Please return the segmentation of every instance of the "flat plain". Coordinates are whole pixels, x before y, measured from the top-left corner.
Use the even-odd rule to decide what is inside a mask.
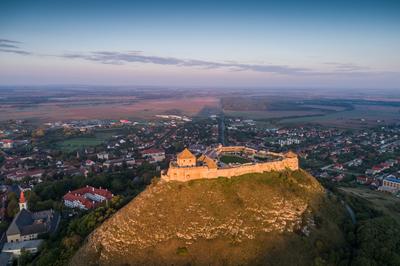
[[[134,88],[104,87],[19,88],[0,87],[0,121],[11,119],[23,119],[42,123],[46,122],[99,119],[121,119],[148,120],[155,119],[157,114],[185,115],[190,117],[216,115],[223,113],[228,118],[252,119],[261,125],[268,125],[274,127],[309,124],[319,124],[327,126],[350,128],[359,128],[400,122],[400,95],[394,92],[385,97],[381,96],[380,92],[349,95],[344,98],[340,91],[328,91],[323,94],[311,96],[304,91],[290,91],[251,89],[239,92],[232,89],[208,89],[198,90],[194,89],[150,88],[142,89]]]

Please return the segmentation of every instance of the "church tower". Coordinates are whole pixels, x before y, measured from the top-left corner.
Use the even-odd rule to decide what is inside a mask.
[[[20,211],[24,209],[27,210],[28,210],[27,203],[26,199],[25,198],[23,190],[22,192],[21,190],[19,202]]]

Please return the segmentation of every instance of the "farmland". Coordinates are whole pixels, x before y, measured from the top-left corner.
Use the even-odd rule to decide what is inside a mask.
[[[9,91],[7,90],[0,90],[0,120],[15,119],[22,119],[35,120],[40,122],[74,120],[99,119],[148,119],[153,117],[157,114],[182,114],[192,116],[198,114],[205,108],[216,108],[219,104],[219,99],[213,96],[193,94],[182,94],[175,91],[164,92],[154,95],[155,91],[149,90],[141,91],[113,88],[113,91],[92,89],[81,90],[63,89],[63,91],[44,90],[40,89],[30,91],[18,90]],[[35,97],[26,97],[26,93],[32,93]]]
[[[306,91],[264,90],[249,89],[245,92],[238,92],[234,90],[224,89],[217,90],[213,89],[204,90],[161,88],[148,88],[144,89],[111,87],[64,87],[60,88],[0,88],[0,121],[11,119],[23,119],[38,123],[61,121],[100,119],[127,119],[139,121],[155,119],[155,115],[160,114],[186,115],[192,117],[199,116],[203,117],[223,112],[227,118],[255,119],[259,125],[270,127],[277,127],[290,125],[317,124],[348,128],[358,128],[400,122],[400,95],[394,93],[382,98],[380,92],[370,92],[366,97],[359,94],[350,95],[349,98],[343,98],[340,92],[328,91],[317,96],[308,97]],[[88,139],[80,141],[91,143]],[[75,144],[67,143],[68,147]]]
[[[232,117],[239,117],[245,119],[254,119],[260,123],[280,126],[306,124],[311,123],[331,126],[351,128],[371,126],[379,124],[384,124],[400,122],[400,103],[391,101],[376,101],[362,100],[334,99],[330,100],[322,99],[295,101],[268,102],[265,98],[263,105],[261,99],[256,98],[253,103],[248,99],[244,101],[235,110],[234,105],[238,100],[233,100],[223,101],[223,107],[226,115]]]

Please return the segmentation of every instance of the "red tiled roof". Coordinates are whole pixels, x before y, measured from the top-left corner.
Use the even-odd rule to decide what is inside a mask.
[[[74,194],[71,192],[70,192],[65,195],[64,195],[63,199],[66,200],[73,202],[74,201],[78,201],[88,209],[95,207],[95,204],[91,201],[83,197],[82,195]]]
[[[113,197],[112,193],[106,189],[96,188],[95,188],[91,186],[85,186],[87,187],[80,188],[76,190],[70,192],[70,193],[83,195],[87,193],[100,195],[104,197],[109,200],[110,199]]]
[[[94,208],[100,202],[93,202],[84,196],[86,193],[91,194],[100,195],[104,197],[108,200],[110,200],[113,196],[113,194],[109,191],[105,189],[90,187],[92,186],[85,186],[87,187],[80,188],[73,191],[71,191],[64,195],[63,198],[64,200],[73,201],[78,201],[88,209]]]
[[[42,174],[46,171],[42,169],[33,169],[35,170],[31,170],[26,172],[28,176],[34,176],[32,175]]]
[[[145,149],[147,150],[143,150],[142,153],[143,154],[151,154],[160,153],[164,153],[164,151],[159,149]]]

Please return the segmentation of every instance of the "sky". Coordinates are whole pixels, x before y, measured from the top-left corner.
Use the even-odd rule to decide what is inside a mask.
[[[215,1],[154,1],[52,0],[46,1],[0,0],[0,85],[38,85],[61,84],[118,85],[139,85],[195,87],[304,87],[316,89],[321,88],[400,88],[400,0],[345,0]]]

